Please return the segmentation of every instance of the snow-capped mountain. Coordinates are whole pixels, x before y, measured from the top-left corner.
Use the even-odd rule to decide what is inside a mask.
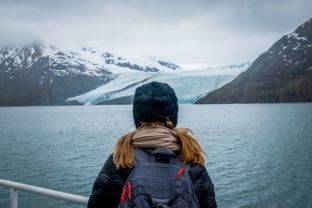
[[[32,44],[26,46],[18,47],[10,46],[0,48],[0,105],[56,105],[69,104],[64,101],[69,97],[85,93],[112,80],[117,74],[138,71],[146,72],[151,71],[155,72],[179,70],[180,67],[171,63],[148,57],[134,59],[124,58],[94,49],[85,47],[80,50],[62,50],[53,46],[47,46],[40,44]]]
[[[133,58],[129,57],[123,57],[114,55],[108,52],[103,51],[90,47],[83,47],[79,52],[83,58],[104,67],[108,70],[113,73],[124,73],[136,71],[151,72],[161,72],[159,71],[165,72],[175,70],[180,70],[181,68],[177,65],[167,61],[160,60],[156,58],[152,57],[137,57]]]
[[[240,75],[228,84],[215,91],[210,93],[205,97],[199,100],[198,103],[237,103],[278,102],[312,102],[312,18],[306,22],[298,27],[294,32],[284,36],[270,47],[269,50],[260,55],[251,65],[248,70]]]
[[[102,55],[107,65],[114,65],[123,68],[127,68],[131,70],[134,70],[146,72],[156,72],[163,71],[163,72],[175,70],[179,70],[181,69],[179,66],[169,62],[163,61],[157,59],[152,57],[148,57],[132,59],[126,58],[118,57],[106,52]]]
[[[108,73],[109,71],[104,69],[104,67],[85,58],[77,52],[71,51],[61,50],[53,46],[46,47],[46,46],[39,44],[28,45],[30,46],[16,47],[5,47],[0,49],[0,63],[4,71],[8,73],[11,71],[31,70],[34,64],[41,64],[41,67],[48,67],[53,74],[60,76],[65,76],[71,74],[84,74],[92,76],[101,76]],[[58,68],[62,65],[62,69]]]

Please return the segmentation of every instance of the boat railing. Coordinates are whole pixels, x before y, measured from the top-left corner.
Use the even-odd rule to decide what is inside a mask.
[[[62,200],[80,204],[85,205],[87,205],[88,199],[87,197],[77,195],[58,191],[53,190],[45,188],[29,185],[12,181],[0,179],[0,186],[4,186],[9,188],[10,190],[10,208],[17,208],[18,204],[18,190],[20,190],[37,194],[55,198]]]

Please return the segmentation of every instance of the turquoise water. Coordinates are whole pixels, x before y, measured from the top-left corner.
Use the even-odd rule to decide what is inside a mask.
[[[219,207],[231,208],[240,207],[294,207],[305,208],[312,207],[312,104],[254,104],[232,105],[180,105],[179,126],[191,128],[199,139],[208,156],[206,166],[214,183]],[[65,106],[61,107],[0,107],[0,178],[86,196],[90,194],[93,182],[110,152],[117,138],[133,128],[131,106]],[[19,192],[19,208],[43,207],[47,208],[84,207],[79,205],[69,203],[23,192]],[[9,190],[0,186],[0,207],[9,207]]]

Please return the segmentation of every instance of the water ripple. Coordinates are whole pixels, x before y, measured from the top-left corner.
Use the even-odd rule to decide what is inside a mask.
[[[208,156],[206,164],[207,169],[214,183],[219,207],[226,208],[244,207],[248,208],[253,207],[294,207],[307,208],[312,207],[312,152],[311,148],[312,144],[312,104],[256,104],[252,105],[206,105],[202,106],[182,105],[179,116],[179,126],[188,127],[192,129]],[[134,127],[132,121],[131,106],[78,106],[76,107],[30,107],[0,108],[0,178],[17,181],[62,191],[89,196],[94,180],[119,137]],[[19,207],[72,208],[81,206],[23,192],[20,195]],[[8,190],[0,186],[0,207],[8,207]]]

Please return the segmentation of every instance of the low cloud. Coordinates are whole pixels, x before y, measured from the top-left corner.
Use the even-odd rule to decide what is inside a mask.
[[[0,3],[0,39],[2,44],[20,44],[31,41],[40,41],[66,48],[75,48],[83,46],[90,46],[125,56],[156,56],[183,65],[223,65],[251,61],[267,49],[279,38],[286,33],[292,32],[299,25],[311,18],[312,4],[309,0],[285,1],[280,0],[272,1],[267,0],[259,1],[249,1],[245,0],[233,1],[186,1],[181,0],[171,1],[146,1],[142,0],[130,1],[88,1],[76,0],[62,1],[58,0],[54,1],[32,0],[28,1],[9,1]]]

